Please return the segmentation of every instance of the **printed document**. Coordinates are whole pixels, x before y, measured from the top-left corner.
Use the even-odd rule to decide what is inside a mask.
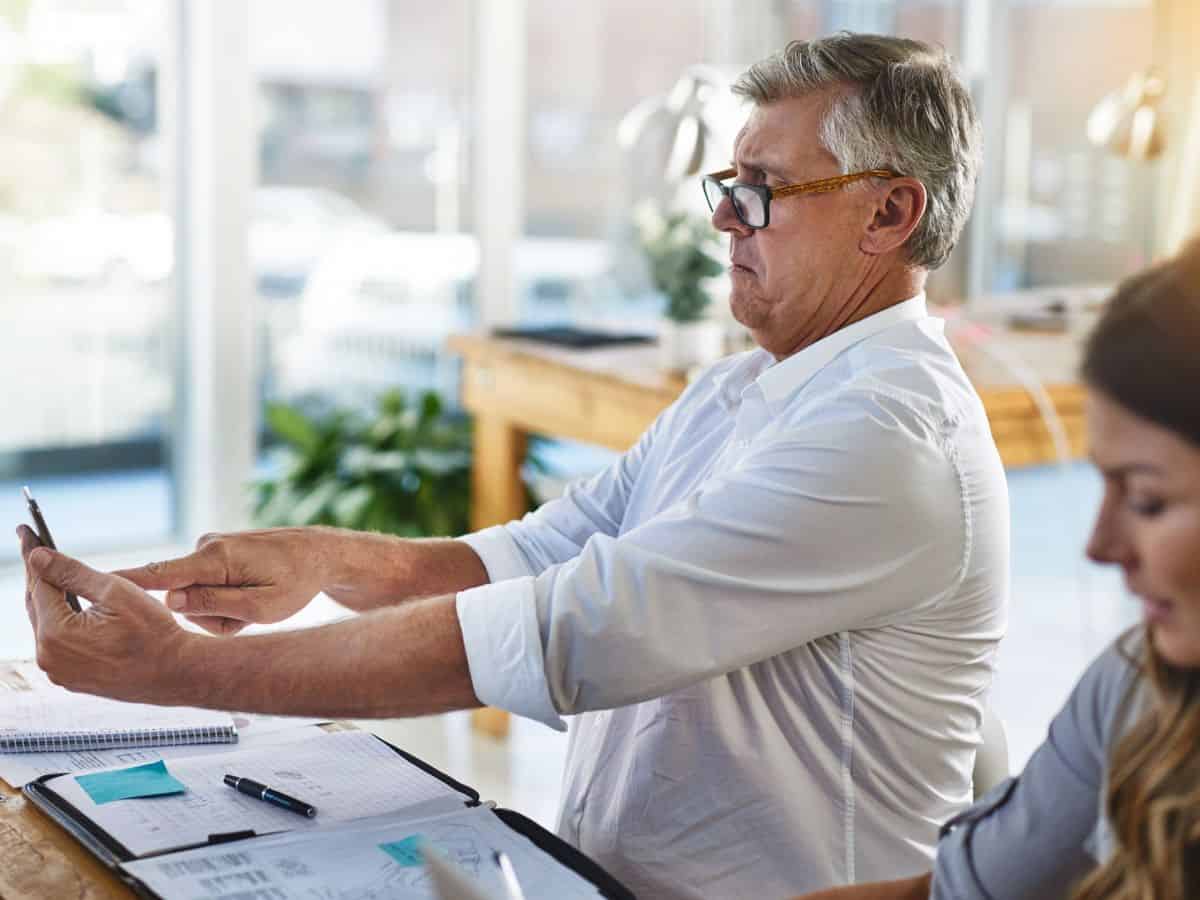
[[[48,786],[136,856],[204,843],[212,836],[253,830],[259,835],[290,830],[306,831],[420,805],[426,810],[446,811],[463,808],[465,796],[410,762],[367,732],[321,733],[301,742],[173,760],[168,771],[187,788],[182,794],[95,804],[70,774],[49,781]],[[252,779],[317,807],[317,816],[311,820],[238,792],[223,783],[225,773]]]
[[[177,900],[232,897],[305,898],[403,900],[439,900],[430,872],[418,855],[395,855],[387,848],[412,844],[439,853],[478,886],[478,896],[497,898],[508,896],[492,854],[499,850],[509,855],[527,900],[595,900],[601,896],[595,887],[509,828],[485,806],[416,819],[393,815],[315,832],[294,833],[186,851],[166,857],[123,864],[123,868],[148,884],[159,895]]]

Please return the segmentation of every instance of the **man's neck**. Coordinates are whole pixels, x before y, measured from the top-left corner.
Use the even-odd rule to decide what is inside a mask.
[[[925,270],[905,267],[891,270],[879,281],[871,285],[867,285],[844,305],[827,334],[831,334],[854,323],[914,297],[924,290],[927,274]]]
[[[777,360],[781,360],[812,345],[846,327],[916,296],[924,290],[927,274],[923,269],[900,268],[889,272],[877,281],[863,283],[830,317],[822,326],[808,335],[793,349],[787,353],[775,355]]]

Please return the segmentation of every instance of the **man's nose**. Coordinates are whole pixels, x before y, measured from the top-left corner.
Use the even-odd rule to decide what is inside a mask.
[[[746,237],[753,230],[744,224],[737,215],[729,195],[724,195],[713,211],[711,219],[714,228],[720,231]]]

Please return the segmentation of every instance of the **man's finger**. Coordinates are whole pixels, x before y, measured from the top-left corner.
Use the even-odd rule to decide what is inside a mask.
[[[42,544],[33,530],[24,525],[17,527],[17,534],[20,544],[20,548],[23,559],[27,560],[30,553]]]
[[[202,549],[183,557],[150,563],[136,568],[117,570],[113,574],[124,577],[145,590],[177,590],[200,584],[223,584],[226,580],[226,568],[224,562],[216,555]]]
[[[93,569],[73,558],[44,547],[33,550],[27,558],[33,574],[39,581],[47,582],[56,588],[71,592],[95,602],[105,599],[112,582],[112,576]],[[33,591],[36,602],[37,592],[35,585]]]
[[[29,562],[29,555],[36,549],[41,546],[40,540],[33,531],[26,526],[22,525],[17,528],[17,534],[20,545],[20,550],[25,569],[27,587],[36,579]]]
[[[41,545],[40,541],[32,530],[24,525],[20,525],[16,530],[20,545],[20,550],[25,567],[26,583],[24,596],[27,615],[35,633],[37,632],[37,620],[36,611],[31,593],[32,587],[38,576],[34,575],[27,558],[31,552]]]
[[[65,585],[61,581],[80,580],[76,572],[59,560],[81,567],[76,561],[44,548],[38,547],[27,558],[30,579],[26,589],[32,609],[30,619],[39,638],[47,628],[63,623],[74,614],[65,599],[65,589],[89,597],[89,591]]]
[[[233,636],[245,628],[247,623],[233,619],[216,616],[200,616],[188,615],[184,617],[190,622],[210,633],[219,636]]]
[[[25,604],[28,617],[35,634],[37,633],[37,622],[36,611],[30,591],[27,585],[25,592]]]
[[[172,611],[197,616],[230,618],[245,622],[266,622],[280,620],[270,618],[270,605],[268,601],[274,589],[251,587],[243,588],[200,585],[189,587],[183,590],[170,590],[165,597],[166,604]]]

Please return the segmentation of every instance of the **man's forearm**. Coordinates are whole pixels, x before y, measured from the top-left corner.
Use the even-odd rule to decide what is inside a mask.
[[[159,702],[250,712],[344,718],[415,716],[480,706],[473,690],[453,594],[383,609],[315,628],[229,638],[189,635],[163,684],[168,686]]]
[[[337,529],[313,529],[319,539],[322,552],[322,568],[327,574],[321,589],[342,605],[360,612],[394,605],[408,599],[450,594],[488,583],[487,571],[477,554],[465,542],[449,539],[403,539],[386,535]]]

